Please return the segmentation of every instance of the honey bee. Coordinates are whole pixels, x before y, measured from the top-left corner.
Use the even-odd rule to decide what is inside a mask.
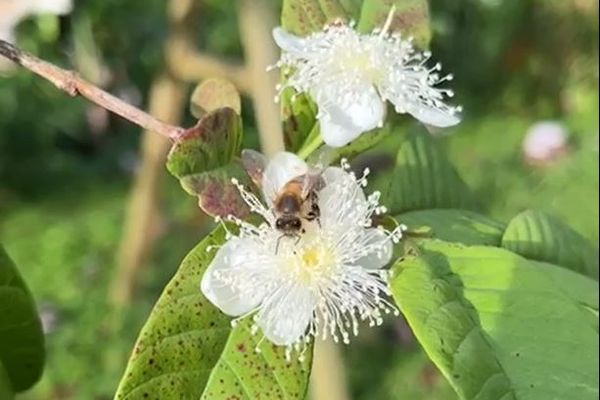
[[[284,185],[278,192],[273,194],[273,212],[275,216],[275,228],[281,232],[283,236],[299,238],[305,231],[304,221],[315,221],[319,223],[320,212],[318,204],[318,192],[324,187],[325,183],[321,175],[322,169],[315,168],[293,178]],[[258,187],[262,187],[262,179],[267,161],[263,155],[253,150],[242,150],[242,163],[249,176]]]

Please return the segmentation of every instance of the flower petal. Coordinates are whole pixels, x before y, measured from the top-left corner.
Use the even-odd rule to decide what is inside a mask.
[[[362,133],[382,125],[386,106],[373,86],[367,81],[361,82],[350,88],[333,84],[323,85],[313,94],[319,108],[319,118],[321,133],[326,144],[335,147],[340,147],[352,141]]]
[[[293,153],[285,152],[280,152],[273,157],[268,164],[264,172],[262,183],[263,194],[266,202],[269,207],[272,205],[274,199],[282,188],[286,184],[291,180],[308,172],[308,167],[306,163]]]
[[[450,106],[444,103],[444,97],[447,92],[443,89],[432,86],[429,77],[429,72],[425,70],[411,71],[403,69],[390,76],[385,83],[379,86],[379,90],[385,98],[389,99],[398,113],[408,113],[423,123],[429,125],[442,128],[453,126],[459,123],[460,119],[457,114],[457,107]],[[395,80],[402,83],[393,83]]]
[[[273,37],[276,43],[282,50],[293,53],[301,53],[305,45],[306,40],[289,33],[280,27],[275,27],[272,32]]]
[[[204,274],[201,283],[201,290],[207,299],[227,315],[234,316],[239,316],[249,312],[260,304],[266,295],[269,287],[265,282],[256,283],[257,279],[257,272],[267,271],[274,268],[275,263],[270,254],[261,254],[259,245],[253,240],[249,238],[240,238],[234,237],[228,241],[220,248]],[[236,276],[236,281],[244,283],[242,286],[223,281],[232,276]],[[266,278],[269,273],[261,273],[260,277]]]
[[[425,124],[443,128],[456,125],[460,122],[460,118],[456,115],[442,109],[434,106],[416,102],[406,102],[405,107],[406,111],[414,117]]]
[[[378,269],[383,267],[389,263],[392,257],[393,249],[393,245],[388,235],[380,229],[376,228],[365,229],[363,239],[365,240],[360,244],[367,253],[352,264],[368,269]]]
[[[338,226],[341,230],[346,224],[352,224],[356,225],[364,214],[367,206],[367,201],[363,191],[352,175],[343,169],[338,167],[329,167],[323,171],[322,176],[325,182],[325,185],[318,195],[319,197],[318,201],[320,212],[320,221],[323,226],[329,228]]]
[[[315,298],[308,289],[300,287],[290,287],[282,286],[271,296],[269,296],[268,304],[264,304],[260,312],[256,323],[262,330],[266,337],[276,345],[289,345],[295,343],[304,334],[308,327],[312,318],[316,303]]]

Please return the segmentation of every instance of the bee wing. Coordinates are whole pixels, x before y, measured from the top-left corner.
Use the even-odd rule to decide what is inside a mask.
[[[267,163],[266,157],[262,154],[256,151],[249,149],[244,149],[241,153],[241,158],[242,164],[248,175],[253,182],[258,188],[262,187],[262,180],[263,176]]]
[[[308,173],[302,176],[302,197],[307,198],[310,192],[315,191],[320,191],[325,186],[325,182],[322,176],[322,170],[316,170]]]

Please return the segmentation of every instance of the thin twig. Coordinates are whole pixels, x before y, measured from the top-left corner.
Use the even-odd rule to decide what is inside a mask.
[[[284,146],[279,107],[273,100],[276,94],[275,89],[278,77],[275,71],[266,72],[267,67],[278,59],[278,51],[272,39],[271,30],[276,26],[277,22],[272,2],[268,0],[243,0],[238,2],[238,12],[240,36],[243,45],[246,61],[246,67],[250,83],[252,87],[251,93],[253,98],[258,130],[262,152],[268,156],[272,156],[277,153],[284,150]]]
[[[209,78],[223,78],[228,80],[234,84],[238,90],[244,93],[251,93],[252,89],[251,81],[247,69],[244,65],[219,58],[209,54],[204,53],[195,48],[189,39],[178,37],[169,41],[166,46],[166,59],[169,70],[176,78],[183,81],[197,83]]]
[[[173,139],[179,136],[185,129],[165,123],[145,112],[127,103],[81,78],[78,74],[72,71],[66,70],[38,58],[18,48],[10,43],[0,39],[0,55],[31,71],[49,81],[57,87],[72,96],[81,95],[96,104],[128,120],[145,129]]]

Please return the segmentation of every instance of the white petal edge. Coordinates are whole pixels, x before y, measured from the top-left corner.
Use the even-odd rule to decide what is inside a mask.
[[[266,286],[257,285],[250,290],[239,290],[223,282],[215,276],[215,272],[222,271],[232,268],[240,268],[250,274],[254,270],[269,267],[268,263],[263,262],[265,257],[259,253],[260,246],[250,239],[243,239],[234,237],[225,243],[217,252],[213,260],[205,272],[201,281],[201,291],[208,300],[226,314],[234,317],[244,315],[258,306],[266,295]]]
[[[256,323],[262,330],[265,336],[274,344],[284,346],[294,344],[304,334],[308,327],[312,318],[316,303],[314,297],[308,289],[300,287],[290,287],[282,286],[276,293],[271,296],[260,312]]]
[[[272,32],[273,37],[275,42],[282,50],[293,53],[302,53],[305,45],[305,39],[301,38],[289,33],[280,27],[275,27]]]
[[[327,228],[339,226],[342,230],[345,225],[350,224],[356,225],[358,216],[363,214],[367,206],[367,201],[363,191],[354,178],[348,172],[341,168],[337,167],[328,167],[323,172],[322,176],[325,182],[325,186],[319,193],[319,198],[320,220],[322,225]]]
[[[264,198],[268,206],[271,207],[275,198],[282,188],[286,184],[291,180],[308,172],[308,165],[295,154],[287,152],[279,152],[269,162],[264,172],[262,182],[262,186]]]
[[[438,108],[424,105],[422,104],[409,102],[404,104],[404,107],[408,113],[423,123],[429,125],[441,128],[445,128],[457,125],[461,121],[459,117],[448,112],[443,111]]]
[[[314,95],[319,108],[321,133],[326,144],[333,147],[340,147],[347,144],[365,132],[382,125],[385,114],[385,104],[373,86],[368,82],[362,82],[351,88],[340,88],[330,84],[318,89]],[[353,93],[357,95],[352,97],[348,94]]]

